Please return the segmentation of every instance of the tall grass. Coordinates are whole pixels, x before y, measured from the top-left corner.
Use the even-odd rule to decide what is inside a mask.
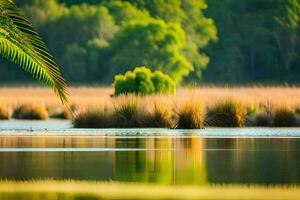
[[[75,128],[113,128],[115,124],[114,117],[114,115],[108,110],[89,110],[86,112],[84,112],[77,115],[73,120],[73,124]]]
[[[275,108],[279,108],[283,104],[296,111],[296,118],[299,118],[300,109],[294,109],[300,107],[300,88],[294,87],[203,87],[190,90],[182,88],[177,90],[176,95],[162,95],[140,96],[134,96],[113,98],[109,95],[113,94],[113,89],[108,87],[80,87],[76,88],[70,88],[70,96],[71,102],[76,108],[77,113],[92,113],[89,108],[96,107],[100,110],[108,108],[110,112],[116,114],[115,109],[119,110],[117,117],[114,121],[125,119],[130,122],[117,127],[168,127],[168,128],[176,126],[178,117],[174,118],[174,113],[178,113],[179,107],[183,107],[188,99],[192,99],[197,100],[210,110],[217,104],[223,102],[227,99],[233,99],[243,105],[243,111],[247,118],[247,125],[252,126],[273,126],[274,114]],[[49,108],[56,108],[53,110],[49,110],[50,117],[61,118],[71,118],[61,106],[60,103],[49,89],[32,87],[28,88],[0,88],[0,101],[5,107],[9,107],[13,110],[18,109],[19,105],[45,105]],[[213,123],[211,116],[206,115],[205,125],[218,126],[228,126],[228,125]],[[130,98],[136,102],[137,106],[128,105],[122,108],[122,101],[129,101]],[[129,109],[137,110],[132,113],[132,117],[126,114]],[[233,126],[241,126],[243,120],[238,120]],[[159,105],[157,108],[153,107],[154,102]],[[274,105],[272,109],[269,105]],[[228,115],[234,116],[232,113]]]
[[[206,123],[208,126],[223,127],[243,127],[244,123],[245,113],[242,107],[241,103],[238,102],[233,100],[228,100],[220,102],[217,103],[213,106],[208,108],[206,116]]]
[[[204,116],[205,115],[204,112],[203,106],[201,103],[197,102],[187,102],[183,105],[179,106],[177,128],[182,129],[199,129],[203,128]]]
[[[4,106],[0,104],[0,120],[6,120],[10,119],[11,115],[10,113],[10,109],[6,106]]]
[[[16,108],[13,113],[13,118],[20,119],[38,120],[44,120],[48,118],[48,113],[45,106],[39,105],[27,104],[23,104],[25,105],[21,105]]]
[[[173,128],[173,112],[169,105],[163,105],[158,103],[154,103],[153,108],[152,107],[150,111],[148,111],[145,121],[145,126],[149,127],[162,128]]]
[[[282,108],[278,108],[274,111],[273,118],[273,125],[276,127],[292,127],[297,126],[297,121],[295,112],[290,108],[286,107],[280,107]]]
[[[137,101],[133,99],[125,99],[127,100],[120,101],[114,106],[115,112],[115,116],[114,114],[115,120],[115,126],[118,128],[133,128],[144,127],[145,125],[145,117],[146,115],[145,110],[141,109],[141,108]]]

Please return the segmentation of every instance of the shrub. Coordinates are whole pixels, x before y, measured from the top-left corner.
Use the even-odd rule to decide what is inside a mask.
[[[173,80],[169,76],[165,74],[160,71],[155,71],[152,75],[151,79],[154,86],[155,92],[155,93],[164,94],[170,94],[174,93],[175,89],[175,84]]]
[[[10,119],[10,112],[8,108],[4,106],[1,106],[0,104],[0,120],[6,120]]]
[[[28,105],[23,105],[19,106],[14,110],[13,114],[13,118],[20,119],[41,120],[44,120],[48,118],[48,113],[45,107],[45,106],[38,105],[34,105],[26,104]]]
[[[173,93],[175,89],[174,86],[174,81],[167,75],[159,71],[151,72],[151,70],[145,67],[136,67],[133,71],[129,71],[124,74],[126,75],[122,75],[120,74],[115,76],[114,81],[115,95],[126,94],[130,93],[141,94],[146,95],[144,94],[162,93],[166,94],[167,93]]]
[[[190,102],[185,104],[180,108],[179,107],[178,117],[177,128],[180,129],[198,129],[203,128],[204,117],[204,113],[202,105],[199,104],[194,102]]]
[[[288,108],[283,108],[276,109],[273,115],[273,125],[276,127],[288,127],[297,126],[297,121],[296,117],[295,112]]]
[[[214,106],[208,109],[208,111],[206,117],[206,122],[209,126],[224,127],[241,127],[244,125],[244,121],[245,115],[242,108],[241,104],[237,102],[229,100],[226,100],[228,101],[218,103]]]
[[[114,123],[114,121],[112,112],[111,112],[107,110],[99,110],[95,111],[86,111],[88,112],[81,113],[74,117],[73,122],[74,127],[77,128],[110,128],[114,127],[113,121]]]
[[[173,127],[172,122],[172,111],[170,107],[168,106],[163,106],[159,104],[154,104],[153,110],[148,113],[148,115],[146,119],[146,124],[145,126],[153,128],[171,128]]]

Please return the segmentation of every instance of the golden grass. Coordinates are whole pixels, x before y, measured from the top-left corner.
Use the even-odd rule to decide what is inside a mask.
[[[178,117],[177,128],[182,129],[199,129],[203,128],[203,125],[205,113],[203,107],[203,105],[199,102],[193,101],[189,101],[191,102],[187,102],[182,105],[179,106],[177,114],[178,114]]]
[[[174,108],[178,105],[184,105],[184,103],[192,100],[195,101],[199,101],[208,107],[226,99],[233,99],[238,102],[239,102],[248,109],[250,104],[251,109],[258,108],[256,112],[260,113],[259,109],[263,105],[272,105],[280,107],[286,106],[292,108],[300,108],[300,88],[296,87],[201,87],[189,90],[181,88],[177,90],[176,95],[172,96],[168,95],[157,95],[141,97],[142,96],[136,97],[130,95],[127,97],[122,96],[112,98],[111,96],[114,92],[112,87],[72,87],[69,89],[70,97],[70,103],[75,108],[77,112],[85,111],[89,108],[96,109],[110,108],[114,110],[114,106],[127,99],[135,99],[140,106],[147,107],[151,110],[154,102]],[[0,104],[10,107],[13,109],[22,104],[44,104],[52,115],[53,110],[62,110],[59,99],[54,95],[50,89],[38,87],[0,87]]]
[[[22,104],[24,105],[17,106],[14,111],[13,116],[13,117],[17,119],[21,119],[44,120],[48,118],[48,113],[45,106],[41,105],[31,104]]]
[[[192,90],[184,89],[178,89],[175,96],[170,98],[168,95],[154,95],[149,98],[159,100],[158,102],[162,102],[184,101],[194,99],[201,101],[206,104],[215,103],[225,98],[229,98],[246,103],[252,103],[256,104],[268,102],[278,105],[279,104],[287,104],[293,106],[300,106],[300,88],[296,87],[200,87]],[[60,102],[50,89],[38,87],[0,87],[0,102],[10,104],[12,105],[30,103],[43,103],[47,105],[60,105]],[[111,104],[111,99],[110,95],[114,92],[112,87],[71,87],[69,90],[71,104],[82,105],[100,105]]]
[[[245,111],[244,111],[242,106],[239,102],[232,100],[225,99],[225,101],[219,102],[217,103],[213,106],[209,108],[208,109],[207,113],[206,122],[208,125],[222,127],[243,127],[244,125]]]
[[[41,199],[45,200],[52,199],[70,200],[75,199],[154,199],[195,199],[218,200],[249,200],[253,199],[258,200],[299,200],[300,188],[298,187],[262,186],[231,185],[217,186],[203,186],[199,187],[195,186],[162,186],[150,184],[125,183],[103,182],[73,181],[58,181],[48,180],[46,181],[34,181],[24,182],[4,181],[0,182],[0,198],[4,200],[16,198],[21,199],[31,198],[36,200]]]
[[[8,107],[9,106],[4,106],[0,104],[0,120],[6,120],[10,119],[11,115],[10,110]]]

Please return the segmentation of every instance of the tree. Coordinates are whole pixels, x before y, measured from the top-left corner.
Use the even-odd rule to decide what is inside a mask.
[[[23,15],[15,5],[15,4],[8,0],[0,0],[0,54],[5,58],[13,62],[32,74],[33,77],[40,80],[49,86],[53,88],[60,98],[63,103],[67,103],[66,88],[66,84],[64,79],[52,56],[50,54],[44,43],[40,37],[35,31],[31,24]]]
[[[203,49],[209,45],[213,41],[217,41],[217,30],[213,20],[205,15],[204,16],[204,12],[208,7],[204,0],[157,0],[153,1],[145,0],[126,0],[137,6],[138,8],[147,10],[153,18],[164,20],[165,22],[169,22],[176,23],[180,24],[186,35],[186,46],[183,50],[183,52],[186,57],[192,65],[193,69],[190,71],[189,76],[185,77],[194,81],[199,82],[203,70],[205,69],[209,62],[209,57],[203,53]]]
[[[207,0],[208,6],[207,15],[212,17],[216,23],[218,29],[219,39],[218,43],[210,46],[205,52],[210,56],[211,61],[205,72],[206,81],[221,82],[238,83],[250,81],[275,81],[288,82],[292,80],[300,80],[299,78],[295,78],[295,71],[299,68],[296,63],[299,58],[299,44],[300,39],[299,34],[300,4],[300,0],[241,0],[237,1],[233,0],[225,0],[221,1]],[[216,74],[218,74],[218,78],[216,81]]]
[[[158,69],[168,74],[178,83],[182,82],[183,77],[188,75],[193,68],[191,64],[187,59],[182,52],[186,45],[186,40],[185,33],[178,24],[172,23],[166,23],[160,20],[153,20],[149,22],[139,23],[133,23],[126,26],[118,32],[112,42],[112,49],[113,53],[112,62],[116,69],[116,72],[122,73],[137,66],[145,65],[154,70]]]

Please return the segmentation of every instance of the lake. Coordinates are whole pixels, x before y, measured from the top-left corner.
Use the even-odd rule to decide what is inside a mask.
[[[24,121],[11,121],[9,122],[0,122],[0,179],[19,180],[45,179],[47,178],[61,180],[67,179],[107,181],[154,183],[166,185],[203,185],[213,183],[223,183],[286,184],[300,184],[300,129],[220,129],[186,130],[146,129],[110,129],[96,130],[72,129],[67,121],[40,122]]]

